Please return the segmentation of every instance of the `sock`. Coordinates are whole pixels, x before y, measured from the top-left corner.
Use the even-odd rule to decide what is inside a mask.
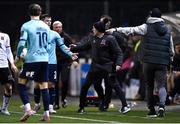
[[[53,105],[55,100],[55,88],[49,88],[49,92],[50,100],[50,105]]]
[[[34,100],[36,104],[40,103],[41,90],[38,88],[34,88]]]
[[[25,112],[27,112],[31,110],[31,108],[30,103],[28,103],[24,105]]]
[[[42,96],[44,108],[44,111],[48,111],[47,110],[49,111],[49,94],[48,89],[41,89]]]
[[[49,106],[49,110],[53,110],[53,105],[50,104]]]
[[[9,104],[10,98],[11,97],[5,94],[3,96],[3,103],[2,108],[3,110],[7,110]]]
[[[24,105],[27,105],[25,104],[29,103],[29,99],[27,91],[27,89],[26,85],[20,84],[18,84],[19,94]]]
[[[44,116],[49,116],[49,111],[45,111],[44,114]]]
[[[42,104],[40,103],[35,103],[35,106],[40,106]]]

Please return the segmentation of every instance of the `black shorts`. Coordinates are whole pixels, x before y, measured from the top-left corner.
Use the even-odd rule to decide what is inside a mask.
[[[36,82],[47,82],[48,80],[48,62],[35,62],[33,63],[24,63],[22,72],[20,74],[20,78],[31,80],[34,80]]]
[[[14,82],[14,78],[12,76],[11,72],[9,68],[0,68],[0,83],[3,85],[7,83],[13,83]]]

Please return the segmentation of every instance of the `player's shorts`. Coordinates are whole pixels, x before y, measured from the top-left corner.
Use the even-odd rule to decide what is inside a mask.
[[[8,69],[10,68],[0,68],[0,83],[3,85],[7,83],[13,83],[14,82],[14,78],[13,78],[10,70]]]
[[[33,80],[36,82],[47,82],[48,80],[48,62],[35,62],[33,63],[24,63],[22,72],[20,74],[20,78],[24,79]]]
[[[57,82],[57,64],[51,64],[47,65],[50,67],[48,67],[49,71],[49,81],[55,83]]]

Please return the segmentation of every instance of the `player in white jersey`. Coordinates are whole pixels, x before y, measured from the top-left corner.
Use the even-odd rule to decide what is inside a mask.
[[[44,109],[44,113],[42,117],[41,121],[50,121],[49,110],[49,102],[48,81],[48,52],[49,40],[50,34],[49,36],[50,29],[43,21],[39,20],[39,17],[41,13],[41,7],[37,4],[31,4],[29,7],[29,14],[31,18],[31,20],[23,24],[21,28],[21,35],[20,40],[18,44],[15,62],[17,62],[26,43],[27,43],[27,54],[25,58],[25,62],[24,63],[22,72],[20,74],[18,81],[18,87],[20,96],[22,101],[24,105],[25,112],[23,116],[21,117],[20,121],[25,122],[32,114],[33,116],[34,112],[31,108],[27,91],[26,83],[27,85],[28,80],[34,80],[39,86],[42,94]]]
[[[12,95],[12,84],[14,81],[13,77],[12,76],[9,68],[9,64],[8,61],[10,62],[11,68],[13,72],[17,72],[18,71],[15,65],[14,64],[14,59],[11,49],[10,44],[10,40],[9,35],[4,33],[0,32],[0,83],[2,84],[4,91],[3,100],[3,104],[1,108],[1,113],[5,114],[6,115],[10,115],[9,110],[8,112],[8,107],[10,99],[10,98]]]

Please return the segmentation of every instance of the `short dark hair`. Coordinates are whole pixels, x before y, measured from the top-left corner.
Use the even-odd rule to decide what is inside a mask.
[[[46,13],[47,14],[43,14],[40,16],[40,20],[44,20],[46,18],[51,18],[51,16],[50,15]]]
[[[102,15],[101,18],[105,18],[109,20],[108,21],[112,22],[112,17],[111,17],[108,15]]]
[[[32,16],[37,16],[41,15],[41,13],[42,9],[40,5],[36,4],[30,4],[29,7],[29,15]]]

